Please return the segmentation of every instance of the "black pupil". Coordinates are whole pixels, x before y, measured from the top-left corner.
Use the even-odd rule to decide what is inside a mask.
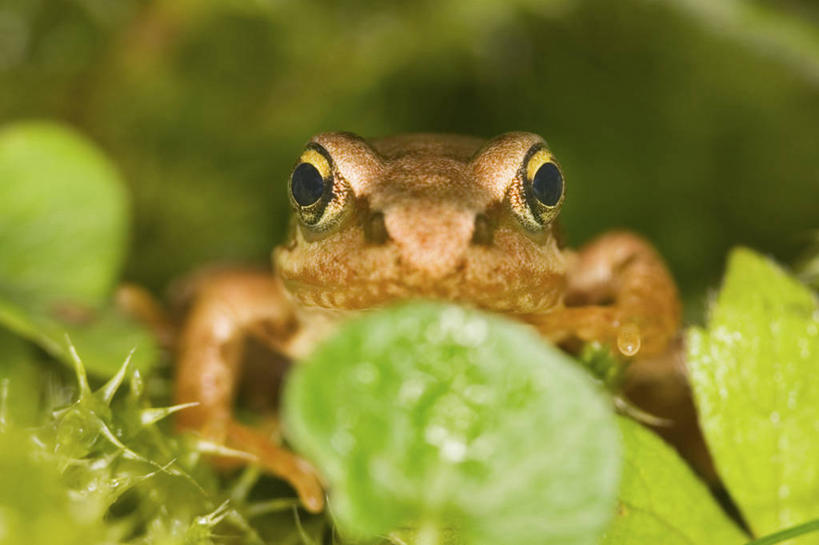
[[[291,191],[296,202],[301,206],[307,206],[313,204],[319,200],[323,194],[324,190],[324,180],[316,167],[309,163],[302,163],[297,166],[292,175],[291,182]]]
[[[563,180],[560,172],[555,164],[551,163],[544,163],[537,171],[534,177],[532,186],[535,197],[542,203],[547,206],[555,206],[560,200],[563,190]]]

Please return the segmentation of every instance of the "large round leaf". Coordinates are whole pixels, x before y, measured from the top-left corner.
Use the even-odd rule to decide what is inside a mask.
[[[108,376],[115,371],[132,347],[138,346],[136,365],[146,365],[155,357],[154,343],[148,334],[105,304],[118,275],[126,248],[128,217],[125,189],[115,168],[93,144],[66,127],[46,122],[27,122],[10,126],[0,131],[0,324],[32,340],[54,355],[64,359],[68,357],[66,334],[72,338],[90,371]]]
[[[118,174],[106,158],[90,143],[69,129],[46,122],[30,122],[11,126],[0,132],[0,282],[3,286],[47,297],[89,304],[99,303],[108,293],[118,273],[124,253],[128,220],[126,195]]]
[[[595,544],[613,513],[620,465],[618,435],[608,398],[572,360],[546,344],[526,327],[495,317],[455,307],[426,304],[413,304],[375,313],[348,325],[292,373],[285,396],[287,430],[296,447],[317,464],[330,485],[332,510],[343,530],[360,535],[383,535],[401,528],[414,528],[417,543],[453,542],[468,544]]]

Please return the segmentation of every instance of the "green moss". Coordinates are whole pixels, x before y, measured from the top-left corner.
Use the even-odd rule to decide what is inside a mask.
[[[67,384],[50,375],[51,387],[13,371],[10,365],[4,366],[0,403],[0,512],[2,519],[0,542],[4,545],[32,544],[85,545],[121,544],[204,545],[224,543],[262,543],[264,534],[278,543],[303,543],[294,513],[295,502],[286,491],[271,503],[276,494],[264,493],[262,502],[254,499],[260,488],[271,487],[253,468],[228,478],[217,474],[204,462],[196,443],[171,432],[162,420],[181,407],[154,408],[148,403],[140,376],[127,361],[116,375],[94,392],[89,386],[81,361],[75,360],[76,385]],[[41,390],[48,392],[32,423],[31,409],[26,417],[33,426],[23,426],[18,420],[25,414],[18,399],[39,399]],[[326,527],[322,516],[306,520],[301,531],[309,539],[315,539]],[[60,401],[67,387],[76,392],[68,405],[51,410],[47,408]]]

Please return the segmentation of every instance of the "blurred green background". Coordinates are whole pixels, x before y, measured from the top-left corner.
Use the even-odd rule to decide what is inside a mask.
[[[720,277],[727,248],[747,244],[787,262],[794,260],[819,224],[819,7],[811,1],[757,2],[738,0],[453,0],[350,2],[290,0],[0,0],[0,121],[46,117],[64,120],[96,140],[119,166],[132,190],[134,226],[125,277],[160,291],[175,277],[209,261],[266,261],[271,247],[282,238],[287,217],[286,178],[305,141],[317,131],[348,130],[370,137],[410,131],[458,132],[489,137],[508,130],[528,130],[544,135],[564,166],[569,194],[562,218],[569,241],[577,245],[610,228],[629,227],[650,238],[667,258],[691,308],[697,308]]]

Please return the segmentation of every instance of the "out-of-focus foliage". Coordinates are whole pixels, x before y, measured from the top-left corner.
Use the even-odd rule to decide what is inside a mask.
[[[819,382],[815,379],[819,354],[819,307],[816,295],[766,259],[748,250],[738,249],[731,254],[725,279],[717,301],[711,310],[707,329],[693,329],[688,336],[688,362],[701,424],[720,476],[755,534],[763,535],[819,517],[819,445],[815,439],[819,428]],[[798,543],[817,543],[816,534]]]
[[[811,248],[806,252],[799,262],[798,271],[800,277],[803,281],[819,290],[819,231],[814,234],[814,240]]]
[[[0,246],[4,255],[0,261],[0,275],[5,291],[91,305],[102,303],[117,279],[125,250],[125,241],[129,218],[127,213],[125,189],[114,166],[92,145],[74,132],[49,123],[27,123],[6,127],[0,134],[0,177],[3,181],[0,197]]]
[[[695,17],[713,31],[729,38],[739,40],[755,48],[759,53],[776,59],[792,68],[814,84],[819,84],[819,33],[817,29],[819,14],[815,3],[795,1],[773,3],[769,1],[725,0],[714,2],[707,0],[666,0],[667,3]]]
[[[15,545],[26,543],[33,545],[70,544],[106,544],[119,533],[102,523],[102,514],[97,505],[87,504],[81,510],[72,504],[69,494],[61,482],[58,468],[49,460],[39,459],[30,455],[35,444],[33,438],[23,431],[0,431],[0,502],[3,506],[3,530],[0,541],[4,545]]]
[[[116,170],[94,146],[72,131],[50,123],[26,123],[5,128],[0,134],[0,296],[0,323],[39,344],[55,356],[68,360],[67,332],[84,354],[89,368],[104,375],[113,372],[119,355],[137,345],[140,349],[136,362],[143,369],[155,358],[154,342],[150,335],[108,306],[108,300],[123,263],[128,225],[127,197]]]
[[[559,530],[577,537],[578,526],[591,537],[611,514],[615,515],[602,543],[744,543],[744,536],[676,455],[653,434],[630,421],[620,420],[625,463],[617,490],[616,428],[603,394],[575,365],[518,325],[453,307],[417,305],[375,313],[341,331],[300,368],[288,390],[288,424],[297,444],[320,464],[332,486],[334,513],[351,526],[387,533],[386,525],[420,519],[438,525],[438,535],[404,529],[389,536],[390,544],[464,544],[499,533],[520,543]],[[213,446],[177,436],[161,425],[172,410],[149,406],[142,377],[126,367],[93,392],[78,359],[74,360],[77,387],[71,395],[65,380],[44,367],[35,351],[15,337],[0,331],[0,508],[4,524],[0,545],[37,544],[206,545],[237,542],[293,545],[325,543],[331,529],[325,516],[294,518],[295,498],[251,468],[229,478],[220,478],[199,458]],[[808,430],[818,421],[812,384],[792,378],[813,376],[803,366],[815,356],[817,316],[815,297],[765,260],[745,250],[735,253],[708,329],[692,331],[690,357],[701,415],[718,468],[753,530],[758,533],[815,515],[816,453]],[[472,460],[487,432],[502,455]],[[169,378],[155,377],[155,391],[167,392]],[[558,527],[558,517],[538,518],[556,509],[567,517]],[[444,529],[454,521],[463,525],[460,536]],[[584,509],[559,510],[580,499]],[[609,492],[618,496],[616,513]],[[349,543],[334,535],[332,543]]]
[[[454,532],[461,544],[595,544],[612,515],[619,477],[619,444],[611,403],[589,375],[561,352],[547,345],[528,328],[499,318],[456,307],[417,303],[371,314],[346,326],[291,373],[284,405],[288,434],[296,447],[318,465],[332,492],[330,508],[343,531],[370,538],[406,527],[417,529],[415,543],[437,545],[447,532]]]
[[[748,539],[720,508],[705,486],[671,448],[651,432],[632,421],[621,418],[619,422],[624,442],[624,462],[622,482],[619,490],[617,514],[601,543],[605,545],[641,545],[661,543],[665,545],[715,544],[726,545],[741,545]]]
[[[511,129],[533,130],[547,137],[566,170],[569,198],[562,218],[570,242],[579,243],[611,227],[630,226],[656,242],[689,297],[698,300],[704,288],[716,281],[724,253],[734,243],[745,243],[790,261],[802,246],[801,232],[816,227],[819,203],[805,196],[819,188],[815,145],[819,138],[819,93],[817,89],[816,9],[808,2],[695,1],[516,0],[387,2],[267,1],[3,0],[0,19],[0,119],[50,115],[70,121],[99,141],[124,170],[134,193],[137,226],[127,276],[161,289],[171,277],[209,260],[266,260],[270,248],[281,238],[287,215],[284,181],[305,140],[318,130],[345,129],[372,136],[404,131],[454,131],[489,136]]]
[[[106,306],[124,255],[126,276],[160,291],[177,275],[209,261],[264,261],[286,225],[285,179],[307,137],[322,130],[352,130],[368,137],[408,131],[447,131],[490,136],[508,130],[530,130],[545,135],[566,169],[569,198],[562,219],[569,243],[578,244],[612,227],[629,226],[653,240],[668,260],[692,311],[717,276],[728,246],[744,242],[789,262],[804,246],[803,233],[815,229],[819,211],[816,143],[819,139],[819,8],[806,0],[664,0],[423,0],[416,2],[297,0],[0,0],[0,123],[47,116],[71,124],[103,148],[129,185],[135,225],[130,248],[125,247],[126,205],[113,170],[88,143],[56,129],[32,124],[0,141],[0,322],[59,357],[70,360],[63,332],[68,329],[91,371],[108,376],[133,343],[141,346],[134,357],[147,357],[150,346]],[[109,406],[85,389],[67,412],[47,412],[66,401],[65,377],[42,364],[44,354],[1,329],[0,342],[0,511],[6,543],[112,543],[198,544],[263,540],[282,544],[319,543],[328,528],[323,516],[293,522],[291,497],[251,470],[234,479],[221,479],[198,462],[198,453],[157,426],[140,424],[147,405],[137,380]],[[708,329],[692,333],[697,395],[718,466],[755,533],[802,521],[813,511],[798,495],[816,484],[816,453],[805,442],[816,416],[804,385],[812,375],[801,354],[816,355],[815,336],[799,337],[793,331],[813,325],[798,309],[807,307],[805,292],[757,259],[738,253]],[[609,538],[637,526],[653,544],[659,539],[646,519],[668,523],[697,543],[740,539],[673,455],[637,427],[625,425],[626,467],[621,510]],[[653,499],[665,494],[697,507],[684,520]],[[26,220],[35,217],[63,224],[47,239]],[[805,280],[817,282],[815,253],[801,268]],[[167,377],[157,376],[154,385],[162,398],[170,387]],[[77,184],[68,195],[56,190],[67,176]],[[794,368],[806,381],[792,389]],[[644,474],[663,487],[642,487]],[[749,443],[751,436],[770,438],[771,444]],[[760,319],[762,309],[772,309],[773,322]],[[665,483],[676,473],[679,490]],[[706,536],[697,525],[719,528]]]

